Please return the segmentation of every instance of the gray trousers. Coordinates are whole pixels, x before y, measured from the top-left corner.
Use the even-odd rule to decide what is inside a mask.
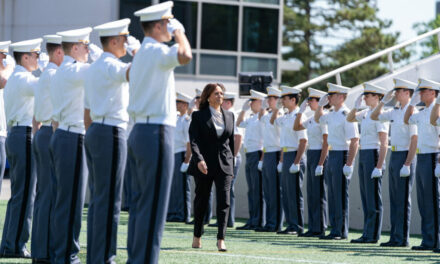
[[[439,180],[434,174],[435,165],[437,160],[437,153],[430,153],[426,154],[417,154],[416,178],[417,196],[419,210],[422,221],[421,223],[422,239],[421,245],[428,247],[438,247],[439,245],[439,205]]]
[[[180,152],[174,154],[175,163],[174,166],[174,171],[169,202],[167,217],[167,221],[188,222],[190,221],[191,211],[191,193],[190,176],[180,171],[180,167],[184,160],[186,152]]]
[[[346,162],[348,151],[331,150],[329,152],[327,172],[328,199],[329,215],[329,219],[331,227],[331,235],[346,237],[348,236],[349,220],[349,184],[350,182],[343,173],[343,168]]]
[[[310,232],[317,233],[324,233],[327,226],[327,204],[326,191],[325,170],[323,175],[319,176],[315,176],[315,171],[320,159],[321,154],[321,150],[310,150],[310,148],[307,152],[307,185],[308,217],[308,227]],[[323,165],[325,169],[327,167],[327,159]]]
[[[147,124],[138,124],[134,126],[128,141],[128,155],[130,155],[132,174],[132,199],[130,209],[127,244],[128,252],[128,263],[138,264],[143,263],[158,263],[160,247],[168,206],[171,183],[172,182],[174,158],[174,127],[165,125]]]
[[[5,149],[6,141],[6,137],[0,136],[0,194],[1,192],[2,182],[4,175],[6,164],[6,147]]]
[[[11,197],[8,202],[0,249],[0,253],[5,254],[21,254],[26,248],[26,244],[30,235],[31,221],[35,195],[36,175],[32,151],[32,128],[23,126],[14,126],[11,129],[6,140],[6,152],[10,167]]]
[[[36,195],[34,205],[32,229],[31,246],[31,253],[33,258],[42,259],[49,259],[50,245],[50,228],[51,224],[50,217],[54,201],[54,194],[52,184],[54,176],[53,169],[53,165],[51,159],[49,147],[51,137],[53,133],[53,130],[51,126],[42,126],[36,133],[33,140],[33,151],[35,160],[37,175]]]
[[[54,166],[54,171],[56,179],[56,194],[55,203],[51,216],[53,224],[50,231],[53,239],[53,247],[51,244],[51,263],[57,264],[74,263],[79,263],[79,258],[77,255],[80,249],[79,237],[81,228],[82,214],[87,183],[87,171],[84,147],[84,135],[67,131],[61,129],[57,129],[51,138],[50,147],[51,154]]]
[[[389,184],[390,206],[390,217],[391,223],[390,238],[390,242],[403,243],[409,242],[409,235],[411,215],[411,195],[415,172],[415,163],[414,160],[410,167],[410,177],[400,177],[400,171],[406,160],[408,151],[396,151],[391,153],[389,164]]]
[[[280,150],[275,152],[265,152],[263,159],[263,186],[264,198],[266,206],[266,223],[265,227],[279,231],[282,227],[283,219],[283,214],[281,202],[281,174],[277,170],[277,166],[279,162],[280,158]]]
[[[361,198],[364,215],[364,222],[363,237],[372,240],[379,240],[381,232],[383,211],[381,189],[381,178],[371,178],[372,172],[376,166],[378,159],[378,149],[362,149],[359,153],[359,166],[358,170]]]
[[[262,173],[258,169],[258,163],[260,160],[262,153],[261,151],[255,151],[246,153],[246,178],[248,186],[248,196],[249,216],[248,224],[255,227],[263,227],[265,224],[265,206],[263,193],[262,182]]]
[[[301,159],[300,164],[300,171],[294,174],[290,173],[289,170],[294,161],[296,157],[297,151],[293,151],[289,152],[284,152],[283,158],[282,175],[281,181],[282,191],[282,198],[284,213],[286,219],[287,225],[287,229],[295,231],[299,233],[303,233],[304,229],[304,207],[302,190],[301,190],[303,183],[303,179],[305,171],[305,163],[304,159]]]
[[[117,230],[119,219],[121,204],[123,179],[127,157],[127,143],[125,130],[121,128],[97,123],[92,123],[85,136],[85,145],[87,161],[87,165],[89,172],[89,180],[90,200],[88,209],[87,230],[87,263],[115,263],[117,244]]]

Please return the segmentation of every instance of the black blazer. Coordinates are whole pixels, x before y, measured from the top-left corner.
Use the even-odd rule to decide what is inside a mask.
[[[233,156],[234,146],[234,122],[235,122],[233,113],[222,109],[223,116],[225,125],[225,129],[222,135],[218,138],[209,106],[207,108],[192,113],[192,120],[189,128],[190,146],[191,144],[192,155],[188,170],[188,174],[195,176],[207,176],[198,169],[197,162],[204,160],[208,168],[208,176],[216,176],[220,175],[229,176],[233,176],[233,172],[234,160]]]

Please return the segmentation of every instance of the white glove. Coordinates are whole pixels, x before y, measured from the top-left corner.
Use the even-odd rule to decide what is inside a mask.
[[[439,95],[436,100],[436,104],[440,104],[440,95]]]
[[[416,106],[421,100],[420,93],[419,91],[416,91],[413,95],[410,101],[410,105],[412,106]]]
[[[11,57],[8,53],[8,56],[7,54],[5,60],[4,58],[2,62],[4,67],[9,66],[7,65],[12,65],[10,66],[15,67],[15,61],[12,56]]]
[[[282,167],[283,163],[281,162],[279,162],[277,166],[277,169],[278,173],[282,173]]]
[[[90,52],[89,54],[91,59],[93,62],[99,59],[99,58],[103,52],[103,50],[96,45],[92,43],[88,46]]]
[[[308,105],[308,104],[307,100],[304,100],[301,104],[299,109],[299,113],[304,113]]]
[[[327,94],[323,96],[322,96],[319,101],[318,104],[321,108],[322,107],[326,106],[329,102],[328,98],[328,94]]]
[[[189,102],[188,109],[194,109],[195,107],[196,98],[194,98]]]
[[[347,179],[351,179],[353,171],[353,166],[344,165],[343,169],[343,173],[346,177]]]
[[[41,72],[45,71],[44,70],[47,66],[49,62],[49,57],[46,53],[42,52],[43,53],[40,53],[38,60],[38,66]]]
[[[360,109],[362,104],[363,94],[361,94],[356,100],[354,104],[354,107],[358,110]]]
[[[180,168],[180,172],[182,173],[186,173],[188,169],[189,165],[189,163],[182,163]]]
[[[410,176],[410,166],[403,165],[400,171],[400,177],[406,177]]]
[[[234,166],[238,165],[237,164],[237,156],[234,156]]]
[[[173,19],[169,19],[169,23],[167,24],[167,28],[168,32],[172,35],[174,35],[175,30],[179,30],[180,29],[184,34],[185,32],[184,26],[176,19],[174,17]]]
[[[268,108],[269,106],[267,100],[268,99],[264,99],[262,102],[262,110],[264,110]]]
[[[323,174],[323,166],[321,165],[317,165],[316,169],[315,170],[315,176],[322,176]]]
[[[295,164],[293,163],[289,169],[289,172],[293,174],[295,174],[295,173],[299,172],[300,168],[300,164]]]
[[[127,38],[127,42],[124,44],[127,51],[129,55],[133,56],[133,52],[139,49],[141,45],[140,41],[134,37],[132,36],[128,36]]]
[[[381,102],[383,102],[385,104],[389,103],[395,96],[394,91],[395,90],[390,90],[390,91],[386,93],[384,97],[382,98]]]
[[[371,179],[378,178],[382,177],[382,170],[377,168],[373,168],[375,169],[373,170],[371,175]]]
[[[440,163],[436,163],[436,165],[434,173],[437,178],[439,178],[440,176]]]
[[[242,111],[247,111],[251,108],[250,103],[251,103],[250,99],[248,100],[246,100],[243,105],[242,107]]]
[[[263,161],[259,161],[257,167],[259,171],[262,171],[263,167]]]
[[[281,101],[282,100],[278,100],[277,105],[276,103],[276,108],[279,109],[283,109],[284,107]]]

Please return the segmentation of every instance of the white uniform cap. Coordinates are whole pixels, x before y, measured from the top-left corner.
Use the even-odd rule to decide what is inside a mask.
[[[274,87],[270,86],[268,87],[267,88],[267,96],[281,97],[281,91],[278,89]]]
[[[174,17],[172,14],[172,9],[173,5],[174,5],[172,1],[168,1],[159,4],[153,5],[135,12],[134,15],[140,17],[140,21],[154,21],[164,19],[169,19]]]
[[[202,93],[202,90],[201,90],[197,88],[195,89],[196,91],[196,97],[200,97]]]
[[[125,18],[125,19],[114,21],[107,23],[99,25],[93,28],[96,31],[98,31],[98,35],[101,37],[127,35],[129,34],[128,26],[129,26],[131,20],[129,18]]]
[[[37,39],[35,39],[17,42],[11,44],[10,47],[11,48],[13,52],[40,52],[41,50],[42,37]]]
[[[279,87],[281,88],[281,96],[283,96],[293,94],[297,94],[301,93],[301,89],[299,89],[287,86],[283,86]]]
[[[343,94],[347,94],[351,88],[343,86],[334,84],[332,83],[327,83],[328,90],[328,94],[338,93]]]
[[[256,91],[251,89],[250,92],[250,99],[259,100],[264,100],[266,98],[266,94],[259,92]]]
[[[419,79],[419,83],[417,89],[417,90],[424,89],[440,90],[440,83],[434,81],[421,78]]]
[[[225,92],[224,95],[224,99],[226,99],[231,100],[236,98],[236,93],[230,92]]]
[[[187,103],[191,103],[189,102],[193,99],[191,97],[185,94],[180,92],[176,92],[176,101],[184,102]]]
[[[364,83],[363,86],[364,86],[364,90],[363,93],[373,93],[378,94],[385,95],[386,92],[387,94],[387,90],[381,87],[377,86],[373,84],[368,83]]]
[[[327,94],[328,93],[312,88],[308,88],[309,98],[318,98],[318,99]]]
[[[92,29],[91,27],[87,27],[85,28],[84,28],[72,30],[60,32],[57,32],[57,35],[60,35],[62,38],[62,42],[79,43],[89,44],[89,36]]]
[[[43,36],[43,37],[47,44],[48,43],[57,44],[61,44],[62,41],[62,37],[58,35],[47,35]]]
[[[2,41],[4,42],[0,42],[0,53],[8,53],[10,44],[11,44],[11,41]]]
[[[394,84],[394,89],[400,88],[407,89],[415,90],[417,87],[417,83],[412,82],[402,79],[398,78],[394,78],[393,80]]]

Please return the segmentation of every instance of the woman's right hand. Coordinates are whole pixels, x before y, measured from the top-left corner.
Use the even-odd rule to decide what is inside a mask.
[[[208,171],[207,165],[206,165],[205,161],[199,161],[198,164],[198,168],[203,174],[207,175]]]

